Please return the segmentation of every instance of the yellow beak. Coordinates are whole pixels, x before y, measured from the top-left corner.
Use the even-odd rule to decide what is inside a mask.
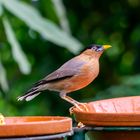
[[[113,47],[110,45],[103,45],[103,47],[102,45],[103,49],[107,49]]]

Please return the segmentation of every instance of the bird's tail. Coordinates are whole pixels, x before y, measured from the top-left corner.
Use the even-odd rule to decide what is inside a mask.
[[[31,100],[40,94],[40,92],[36,86],[35,88],[33,88],[31,89],[22,96],[18,97],[18,101],[27,100],[25,101],[30,101]]]
[[[25,101],[30,101],[31,100],[40,94],[40,92],[47,89],[47,85],[46,80],[41,80],[39,81],[33,85],[33,87],[29,90],[22,96],[18,97],[18,101],[27,100]]]

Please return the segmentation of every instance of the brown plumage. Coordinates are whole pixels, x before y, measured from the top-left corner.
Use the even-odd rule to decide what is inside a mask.
[[[58,69],[41,80],[35,84],[34,83],[33,87],[22,96],[17,99],[20,100],[24,100],[28,101],[32,99],[37,96],[40,92],[49,89],[47,90],[51,90],[59,92],[61,97],[74,105],[78,107],[79,102],[73,99],[68,96],[66,96],[66,94],[80,89],[83,88],[89,84],[98,76],[99,72],[99,59],[104,50],[111,47],[110,45],[90,45],[88,48],[79,55],[73,58],[65,63]]]

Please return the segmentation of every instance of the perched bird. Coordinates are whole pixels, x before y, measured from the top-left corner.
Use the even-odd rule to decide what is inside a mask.
[[[88,48],[79,55],[71,59],[65,63],[59,68],[55,71],[50,74],[43,79],[34,84],[32,88],[26,92],[23,96],[19,97],[18,98],[19,101],[25,100],[28,101],[32,100],[35,97],[40,94],[40,92],[48,89],[49,90],[55,91],[59,92],[60,97],[65,100],[69,102],[81,110],[79,106],[81,103],[75,100],[68,96],[67,95],[67,94],[80,89],[83,88],[89,84],[98,76],[99,72],[99,59],[105,49],[107,49],[111,47],[110,45],[90,45]]]

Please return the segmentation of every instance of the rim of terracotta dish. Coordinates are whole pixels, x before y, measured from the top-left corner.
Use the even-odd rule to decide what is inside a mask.
[[[117,117],[125,119],[123,118],[127,117],[136,117],[134,118],[138,117],[140,121],[140,112],[139,114],[133,113],[115,113],[117,114],[113,113],[96,113],[88,112],[90,113],[86,112],[74,111],[74,116],[75,114],[77,119],[79,115],[80,117],[81,115],[84,116],[88,116],[86,115],[91,116],[91,115],[94,116],[104,117],[102,116],[107,117]],[[138,121],[136,120],[131,120],[132,121]],[[130,120],[126,120],[126,121],[130,121]],[[100,120],[103,121],[105,120]],[[122,121],[121,119],[120,121]]]
[[[51,135],[63,133],[72,131],[72,119],[68,117],[54,116],[19,116],[15,117],[5,117],[5,120],[6,124],[2,125],[0,125],[0,137],[8,137],[29,136],[46,135]]]
[[[82,111],[78,110],[74,105],[72,108],[75,114],[75,112],[78,112],[80,114],[85,114],[85,113],[90,115],[93,114],[99,115],[97,114],[102,115],[106,115],[104,114],[109,115],[135,115],[133,114],[138,115],[140,115],[140,111],[138,112],[111,112],[113,113],[107,112],[90,112]],[[103,101],[108,101],[115,100],[113,101],[117,100],[122,99],[120,100],[127,99],[132,98],[130,99],[135,98],[140,98],[140,96],[124,96],[126,97],[110,98],[112,99],[108,98],[110,99],[105,99],[93,101],[88,102],[87,104],[94,103],[103,102],[101,101],[105,102]]]
[[[54,116],[18,116],[16,117],[5,117],[5,119],[10,119],[14,118],[12,119],[16,118],[14,119],[21,118],[19,119],[24,118],[57,118],[55,119],[50,120],[38,121],[25,121],[18,123],[20,122],[16,123],[6,124],[6,127],[7,126],[11,126],[12,124],[12,126],[17,125],[26,125],[33,124],[31,125],[36,124],[44,124],[44,122],[47,123],[45,122],[50,123],[52,123],[52,121],[55,122],[59,122],[57,121],[62,122],[65,120],[66,121],[70,120],[72,119],[68,117]],[[0,125],[0,127],[3,126],[5,126],[5,125]]]
[[[74,107],[73,109],[74,113],[83,114],[87,114],[92,115],[90,114],[103,115],[116,115],[114,116],[119,115],[135,115],[133,114],[138,115],[140,115],[140,111],[139,113],[137,112],[129,112],[123,113],[125,112],[121,113],[117,113],[117,112],[112,113],[104,112],[105,113],[99,112],[89,112],[77,110],[78,109]]]

